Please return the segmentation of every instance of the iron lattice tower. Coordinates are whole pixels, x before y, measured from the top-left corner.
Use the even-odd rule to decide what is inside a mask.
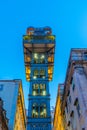
[[[43,27],[38,28],[30,27],[27,30],[27,34],[23,36],[24,57],[25,65],[26,76],[26,80],[30,82],[29,95],[29,100],[28,113],[27,126],[27,130],[51,130],[51,121],[50,106],[50,102],[49,85],[49,81],[53,80],[52,79],[53,71],[54,58],[55,44],[55,37],[56,36],[52,35],[52,31],[50,27],[46,27],[42,28]]]

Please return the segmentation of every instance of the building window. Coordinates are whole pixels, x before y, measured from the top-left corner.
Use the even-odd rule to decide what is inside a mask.
[[[45,78],[46,72],[45,74],[45,69],[39,69],[41,70],[35,69],[33,73],[33,77],[34,79],[39,78]]]
[[[72,60],[80,60],[78,59],[82,57],[78,55],[80,54],[74,52],[73,54],[72,52]]]
[[[46,84],[33,84],[32,89],[32,95],[35,96],[42,95],[40,96],[45,96],[46,94]]]
[[[45,78],[46,74],[44,69],[41,69],[40,72],[40,78]]]
[[[66,110],[68,114],[68,106],[66,101]]]
[[[69,96],[69,101],[71,104],[71,96]]]
[[[71,117],[71,121],[72,129],[74,129],[74,112],[73,109],[70,115]]]
[[[34,118],[38,118],[39,112],[38,114],[39,109],[38,104],[34,103],[32,107],[32,117]]]
[[[82,115],[81,114],[81,111],[78,99],[77,97],[74,104],[75,105],[77,110],[78,116]]]
[[[45,78],[45,71],[46,70],[42,69],[40,71],[40,78]]]
[[[46,96],[46,85],[44,84],[40,84],[40,95],[44,96],[45,94]]]
[[[73,92],[75,89],[75,84],[73,82],[72,86]]]
[[[46,118],[47,114],[46,108],[46,104],[42,104],[41,106],[40,104],[40,117],[42,118]]]
[[[72,79],[72,83],[71,81],[72,87],[73,92],[75,88],[75,84],[73,78]]]
[[[33,84],[33,88],[32,95],[36,96],[39,95],[39,84]]]
[[[78,102],[76,106],[79,117],[81,114],[80,106]]]
[[[42,54],[40,56],[40,63],[44,64],[45,62],[45,56],[46,55]]]
[[[35,64],[39,63],[39,54],[38,53],[34,53],[33,56],[34,62]]]
[[[33,77],[34,75],[34,79],[37,78],[38,78],[39,74],[39,72],[36,68],[34,71]]]
[[[38,117],[42,118],[46,118],[47,115],[46,104],[43,104],[39,105],[36,103],[34,103],[32,107],[32,117],[34,118],[38,118]]]
[[[39,64],[44,64],[45,62],[45,54],[34,53],[33,55],[34,63],[36,64],[41,63]]]
[[[69,127],[71,123],[70,122],[69,120],[67,126]]]

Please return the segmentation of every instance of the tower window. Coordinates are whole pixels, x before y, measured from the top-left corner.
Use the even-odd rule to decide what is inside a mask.
[[[42,96],[46,95],[46,85],[44,84],[40,84],[40,95],[44,95]]]
[[[32,89],[32,95],[35,96],[42,95],[40,96],[45,96],[46,94],[46,85],[44,84],[33,84]]]
[[[46,118],[47,114],[46,108],[46,104],[42,104],[41,106],[40,104],[40,117],[42,118]]]
[[[35,79],[39,76],[39,72],[36,68],[34,71],[34,76],[33,74],[34,78]]]
[[[32,94],[35,96],[39,95],[39,84],[33,84],[33,89]]]
[[[39,64],[44,64],[45,62],[45,54],[34,53],[33,55],[34,63],[36,64],[41,63]]]
[[[45,69],[39,69],[41,70],[35,69],[33,73],[33,77],[34,79],[39,78],[45,78],[46,72],[45,74]]]
[[[45,71],[46,70],[42,69],[40,71],[40,77],[43,78],[45,77]]]
[[[38,118],[38,116],[39,112],[38,114],[39,108],[38,106],[35,102],[32,107],[32,117],[34,118]]]
[[[42,54],[40,56],[40,63],[45,63],[45,56],[46,55]]]
[[[46,104],[43,104],[39,105],[36,103],[35,102],[32,106],[32,117],[34,118],[38,118],[38,117],[42,118],[46,118],[47,116],[47,109],[46,111],[47,107],[46,109]]]
[[[34,62],[36,65],[39,61],[39,57],[38,53],[34,53],[33,58],[34,58]]]

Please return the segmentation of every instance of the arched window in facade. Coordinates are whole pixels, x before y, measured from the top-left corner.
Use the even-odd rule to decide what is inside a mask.
[[[38,117],[42,118],[46,118],[47,116],[47,109],[46,104],[43,104],[39,105],[36,103],[35,102],[32,106],[32,117],[34,118],[38,118]]]
[[[39,107],[37,103],[34,103],[32,106],[32,117],[34,118],[38,118],[39,115],[38,110],[39,112]]]
[[[47,111],[46,104],[41,104],[40,107],[40,117],[42,118],[46,118],[47,116]]]

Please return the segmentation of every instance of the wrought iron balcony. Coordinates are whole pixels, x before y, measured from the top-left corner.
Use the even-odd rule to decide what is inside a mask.
[[[49,43],[54,43],[55,41],[55,36],[54,35],[50,35],[46,36],[45,34],[44,36],[38,35],[40,36],[34,35],[24,35],[23,38],[23,42],[26,43],[34,43],[32,44],[38,43],[39,45],[39,43],[43,44],[46,43],[44,44]]]

